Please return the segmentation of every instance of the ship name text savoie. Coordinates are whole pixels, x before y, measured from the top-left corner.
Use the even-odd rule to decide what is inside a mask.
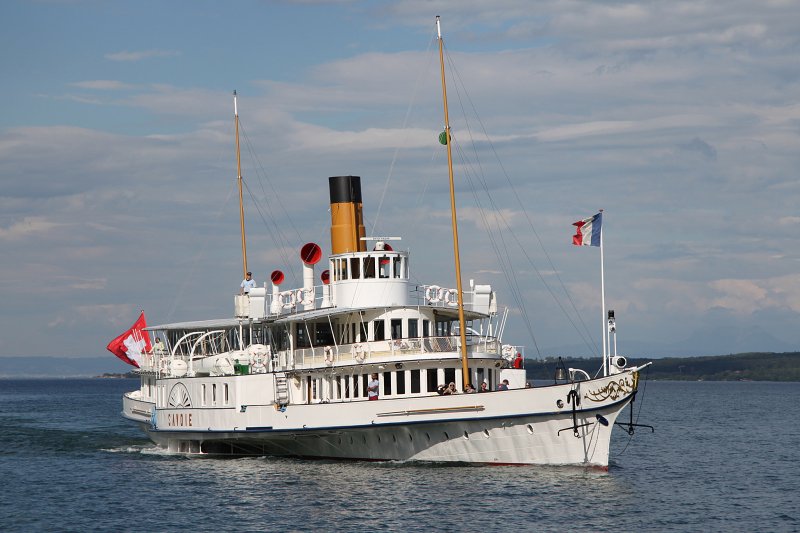
[[[167,415],[167,425],[171,427],[193,427],[192,413],[171,413]]]

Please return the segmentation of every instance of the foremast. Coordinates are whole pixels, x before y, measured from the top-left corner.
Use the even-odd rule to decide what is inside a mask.
[[[243,278],[246,278],[246,274],[248,270],[247,263],[246,242],[244,216],[243,201],[243,184],[241,168],[240,148],[239,137],[239,123],[238,110],[237,93],[234,89],[233,94],[234,100],[235,134],[236,153],[237,165],[237,178],[239,198],[239,203],[240,225],[242,253],[243,267]]]
[[[440,17],[436,16],[436,21],[439,46],[439,53],[444,113],[444,142],[447,152],[451,209],[451,223],[452,227],[458,308],[460,346],[462,365],[462,376],[464,387],[469,383],[469,371],[466,340],[466,330],[463,301],[463,295],[460,262],[458,232],[454,186],[454,177],[452,160],[451,141],[448,108],[443,51],[443,41],[440,24]]]

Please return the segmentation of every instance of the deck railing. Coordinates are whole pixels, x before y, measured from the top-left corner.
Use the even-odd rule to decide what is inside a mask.
[[[441,336],[437,337],[425,337],[343,344],[336,346],[322,346],[310,348],[298,348],[294,350],[294,362],[298,365],[312,365],[354,362],[363,363],[370,360],[394,358],[398,356],[453,352],[460,351],[460,338],[452,336]],[[501,347],[496,338],[467,335],[467,354],[485,354],[496,355],[501,352]]]

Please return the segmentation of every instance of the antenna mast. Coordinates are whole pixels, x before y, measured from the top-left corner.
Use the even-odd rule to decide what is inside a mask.
[[[234,90],[233,94],[234,98],[235,132],[237,167],[239,200],[240,224],[242,252],[243,266],[243,278],[245,278],[248,270],[247,265],[246,240],[245,233],[244,213],[243,204],[243,184],[241,168],[239,133],[239,120],[238,113],[237,92]]]
[[[466,332],[464,312],[458,234],[456,210],[450,131],[443,51],[443,41],[440,24],[440,17],[436,16],[436,20],[438,40],[443,100],[445,129],[444,138],[447,151],[451,207],[451,221],[453,236],[456,281],[457,287],[460,346],[462,365],[462,385],[464,389],[470,381],[466,340]]]

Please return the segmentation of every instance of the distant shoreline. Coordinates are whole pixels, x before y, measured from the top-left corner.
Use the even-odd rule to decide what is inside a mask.
[[[641,365],[652,361],[653,365],[642,371],[643,377],[655,381],[721,381],[800,382],[800,352],[775,353],[771,352],[754,352],[748,353],[714,356],[650,359],[642,358],[628,358],[628,366]],[[555,368],[561,364],[558,358],[550,358],[543,360],[526,360],[527,379],[546,380],[552,379]],[[561,358],[563,365],[567,368],[573,367],[587,370],[590,374],[599,367],[597,359]]]
[[[800,352],[753,352],[737,354],[714,356],[653,358],[628,357],[628,366],[639,365],[649,362],[654,364],[643,371],[643,378],[655,381],[737,381],[800,382]],[[113,357],[83,358],[53,357],[0,357],[0,379],[134,379],[139,376],[132,372],[120,372],[128,368]],[[528,380],[552,381],[555,368],[561,364],[557,356],[539,360],[525,359],[526,376]],[[581,368],[593,375],[601,366],[599,358],[578,358],[563,356],[561,360],[565,368]]]

